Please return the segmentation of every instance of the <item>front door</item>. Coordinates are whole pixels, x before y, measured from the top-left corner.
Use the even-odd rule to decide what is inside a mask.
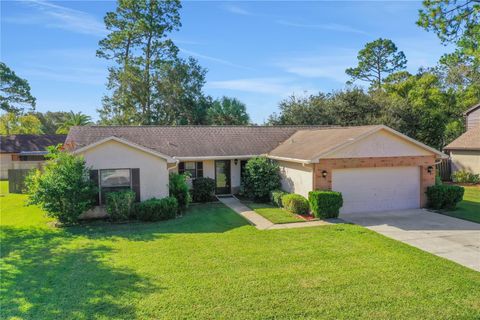
[[[215,174],[216,190],[216,194],[231,194],[231,187],[230,160],[215,160]]]

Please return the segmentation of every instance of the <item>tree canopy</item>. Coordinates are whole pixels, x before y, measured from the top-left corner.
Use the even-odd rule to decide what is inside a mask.
[[[362,80],[370,83],[371,87],[378,89],[381,87],[384,76],[406,68],[407,60],[403,51],[399,51],[395,44],[391,40],[380,38],[372,42],[367,43],[363,49],[359,51],[357,58],[358,60],[358,65],[353,68],[349,68],[345,71],[347,75],[351,76],[352,81],[358,80]]]
[[[3,62],[0,62],[0,109],[6,112],[23,113],[27,109],[34,110],[36,103],[36,99],[31,95],[30,91],[31,89],[27,80],[21,78]]]
[[[246,109],[246,105],[237,99],[223,96],[223,97],[215,100],[207,111],[208,119],[209,124],[222,125],[245,125],[249,124],[250,119]]]

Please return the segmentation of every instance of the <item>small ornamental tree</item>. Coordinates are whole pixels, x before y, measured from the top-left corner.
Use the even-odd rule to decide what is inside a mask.
[[[42,209],[46,211],[48,216],[58,219],[61,223],[75,223],[81,214],[94,206],[94,198],[97,192],[96,188],[89,178],[89,168],[87,168],[83,158],[78,156],[63,152],[56,152],[53,147],[49,156],[50,160],[47,161],[43,171],[36,170],[28,177],[26,182],[29,195],[28,203],[33,204],[40,205]]]
[[[248,161],[245,167],[245,172],[243,184],[244,191],[247,196],[259,200],[263,200],[268,199],[271,192],[272,191],[280,188],[280,177],[278,164],[274,161],[265,157],[254,157]]]
[[[191,197],[189,191],[189,187],[187,183],[187,176],[183,174],[170,173],[169,178],[169,193],[170,197],[173,197],[177,199],[178,209],[180,212],[185,210],[188,206],[191,201]]]

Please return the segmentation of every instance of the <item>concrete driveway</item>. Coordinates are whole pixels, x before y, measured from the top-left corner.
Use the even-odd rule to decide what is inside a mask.
[[[367,213],[341,214],[340,218],[353,223],[361,225],[386,236],[403,242],[439,256],[443,257],[475,270],[480,271],[480,224],[459,219],[435,213],[422,209],[414,209],[410,210]]]

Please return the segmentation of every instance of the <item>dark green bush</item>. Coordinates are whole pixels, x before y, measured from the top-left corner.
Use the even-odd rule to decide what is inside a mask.
[[[215,180],[211,178],[205,177],[201,177],[193,180],[193,187],[192,191],[193,201],[198,202],[207,202],[213,200],[215,195]]]
[[[287,194],[282,197],[282,203],[284,208],[289,211],[293,213],[298,214],[305,215],[309,213],[309,205],[308,200],[304,197],[298,194]]]
[[[115,221],[127,220],[132,214],[134,206],[135,198],[135,192],[128,190],[123,191],[111,192],[106,193],[106,210],[109,215],[110,220]]]
[[[282,198],[283,196],[288,194],[288,193],[282,190],[272,190],[270,194],[270,200],[272,203],[274,205],[278,207],[283,207],[282,200]]]
[[[178,211],[178,202],[176,198],[172,197],[168,197],[160,199],[153,198],[142,202],[135,205],[135,215],[137,219],[144,221],[153,221],[166,220],[175,218]]]
[[[312,212],[315,217],[324,219],[329,218],[338,218],[340,208],[343,206],[343,198],[341,192],[329,191],[310,191],[309,194],[309,201]]]
[[[246,196],[258,200],[266,200],[270,197],[270,192],[280,187],[280,177],[278,164],[274,161],[265,157],[254,157],[249,160],[245,166],[244,176],[242,188]]]
[[[48,155],[49,160],[46,163],[42,171],[38,170],[33,171],[31,175],[27,177],[26,183],[29,195],[29,204],[33,204],[40,205],[42,209],[46,211],[48,216],[55,218],[64,223],[74,223],[78,221],[78,217],[84,212],[94,207],[94,199],[97,189],[90,180],[89,173],[89,168],[85,165],[85,160],[81,157],[64,152],[55,151]]]
[[[459,186],[447,185],[437,185],[428,187],[426,192],[428,201],[428,206],[434,209],[446,209],[450,210],[455,209],[457,203],[463,199],[464,192],[464,188]]]
[[[182,211],[186,209],[191,200],[189,189],[189,187],[186,180],[188,176],[181,174],[171,173],[169,177],[169,193],[170,197],[176,198],[178,203],[178,211]]]

